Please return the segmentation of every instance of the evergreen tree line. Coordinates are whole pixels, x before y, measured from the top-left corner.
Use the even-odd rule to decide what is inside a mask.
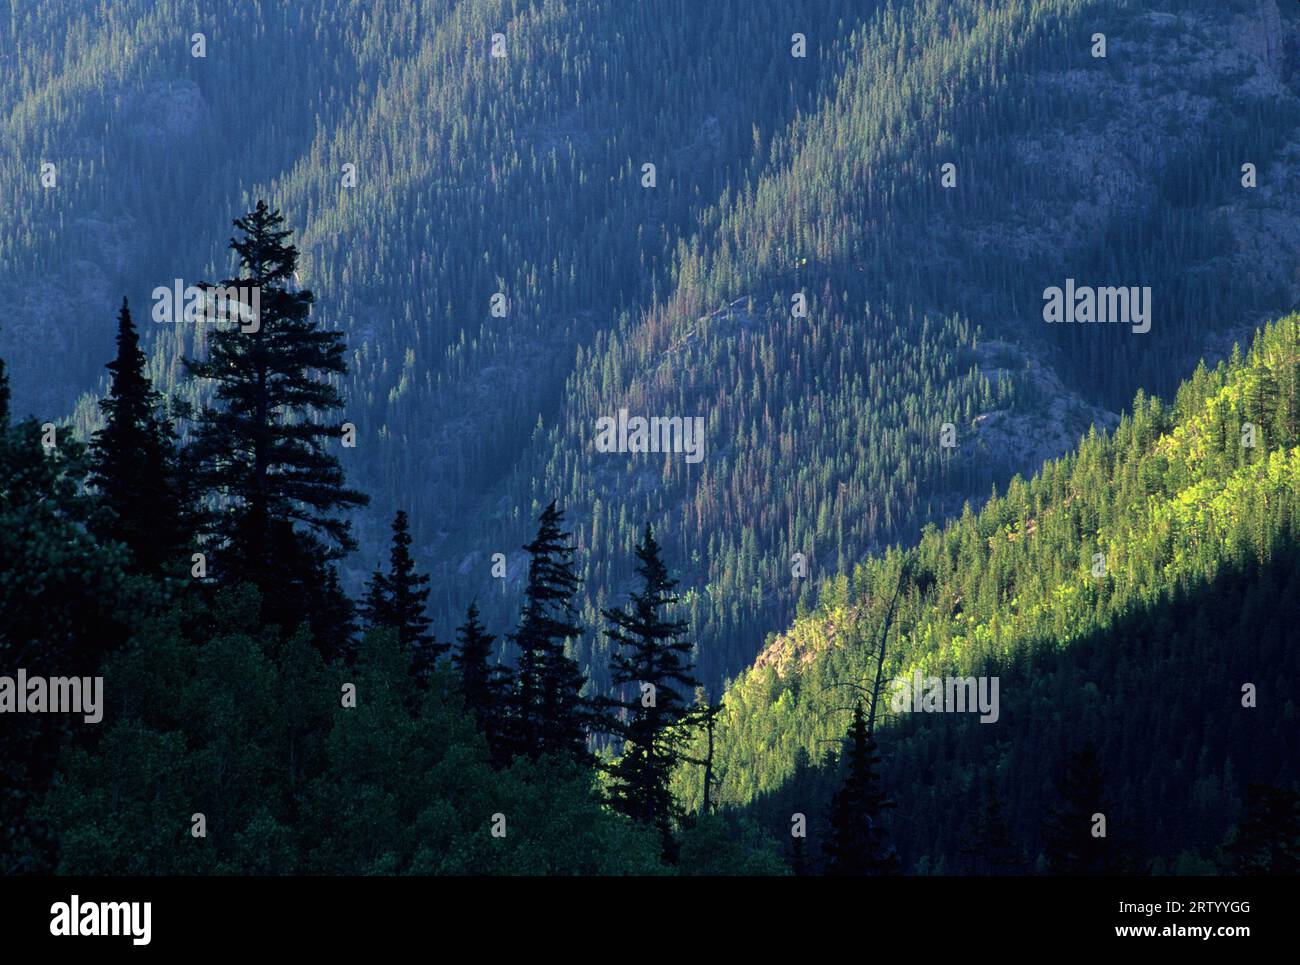
[[[416,570],[407,515],[395,514],[387,569],[377,569],[355,608],[339,585],[335,564],[355,547],[346,514],[367,498],[347,486],[334,452],[349,429],[333,416],[344,403],[334,383],[346,372],[342,337],[312,320],[313,294],[294,283],[297,252],[278,212],[261,203],[235,223],[239,272],[220,284],[260,290],[258,326],[220,325],[206,331],[206,357],[185,361],[192,378],[208,383],[210,404],[198,409],[167,399],[153,387],[128,303],[121,306],[102,428],[83,446],[64,427],[9,420],[7,379],[0,365],[0,426],[6,545],[3,663],[37,674],[103,674],[109,696],[103,731],[28,716],[5,740],[4,831],[14,870],[513,871],[717,870],[727,864],[781,870],[772,848],[734,848],[718,837],[721,824],[689,822],[668,787],[692,728],[712,711],[698,706],[685,623],[669,619],[675,587],[649,525],[636,549],[641,583],[624,608],[604,612],[615,648],[612,695],[595,695],[568,649],[584,629],[575,620],[575,548],[554,502],[540,515],[519,622],[508,638],[518,658],[505,664],[471,603],[454,648],[431,633],[429,577]],[[437,806],[459,812],[439,834],[374,854],[358,841],[394,817],[392,796],[426,804],[415,791],[433,781]],[[527,821],[524,851],[492,846],[498,819],[505,842],[512,822]],[[542,826],[541,812],[559,809],[553,820],[592,826],[561,839]],[[271,788],[261,808],[229,789]],[[183,832],[191,810],[203,831],[189,848]],[[330,676],[346,678],[336,707],[330,707]],[[421,809],[416,824],[438,821]]]
[[[363,19],[341,0],[322,0],[319,11],[216,3],[209,39],[206,59],[192,56],[187,34],[157,32],[193,16],[189,0],[119,0],[111,44],[94,16],[70,15],[66,4],[34,0],[0,23],[0,42],[22,65],[0,77],[7,152],[0,159],[0,259],[13,269],[0,294],[14,311],[4,330],[19,396],[46,412],[66,412],[100,369],[108,343],[96,311],[27,293],[72,291],[87,259],[105,270],[107,292],[150,290],[165,263],[184,276],[221,273],[221,240],[192,230],[249,183],[274,184],[286,210],[307,221],[301,269],[351,342],[344,391],[364,446],[340,457],[373,504],[352,516],[367,561],[384,550],[394,510],[405,510],[416,546],[447,530],[429,604],[438,625],[453,625],[474,593],[486,623],[511,623],[514,599],[455,578],[470,555],[516,544],[551,497],[566,507],[583,551],[581,621],[594,625],[609,604],[600,590],[634,580],[635,547],[648,520],[677,568],[698,649],[697,674],[712,686],[749,665],[767,632],[811,606],[815,582],[951,513],[1028,463],[981,447],[974,420],[993,410],[1033,411],[1037,401],[1014,374],[1001,384],[976,357],[976,332],[1017,342],[1092,401],[1119,406],[1137,385],[1171,387],[1208,334],[1288,302],[1273,284],[1286,270],[1227,249],[1219,214],[1267,204],[1295,116],[1294,92],[1235,77],[1232,19],[1252,11],[1250,0],[1186,4],[1189,16],[1168,24],[1141,2],[1111,9],[1088,0],[717,3],[528,0],[504,23],[496,0],[377,0]],[[661,484],[633,490],[590,453],[590,417],[631,402],[647,411],[710,415],[709,456],[702,467],[634,461]],[[1069,275],[1156,286],[1156,320],[1148,338],[1100,337],[1094,328],[1036,325],[1039,291]],[[156,388],[199,405],[204,400],[175,358],[195,351],[193,326],[150,326],[143,344]],[[1148,147],[1140,165],[1107,168],[1134,191],[1113,193],[1071,158],[1116,129],[1139,131]],[[609,685],[607,639],[595,633],[579,643],[579,664],[602,688]],[[1112,83],[1144,62],[1175,66],[1159,85]],[[1217,45],[1211,74],[1186,71],[1186,48]],[[1101,60],[1088,52],[1094,28],[1126,41]],[[88,432],[98,427],[97,393],[85,393],[75,419]],[[253,103],[265,138],[231,142]],[[1260,191],[1241,189],[1238,158],[1258,164]],[[945,421],[959,428],[957,453],[934,444]],[[58,162],[57,189],[36,186],[44,160]],[[1207,104],[1194,118],[1177,106],[1189,88]],[[811,579],[791,577],[790,553],[808,557]],[[505,32],[508,57],[491,58],[486,38]],[[67,324],[42,326],[39,307],[54,304]],[[640,163],[657,163],[658,186],[641,188]],[[808,317],[790,317],[793,292],[808,295]],[[941,187],[939,165],[956,163],[957,187]],[[341,582],[355,590],[366,575],[340,566]],[[35,351],[56,352],[59,370],[41,369]],[[488,312],[495,293],[509,296],[506,317]],[[795,31],[806,37],[808,57],[790,56]],[[344,164],[355,165],[356,187],[342,187]]]
[[[211,405],[196,413],[163,398],[150,384],[128,306],[122,305],[103,428],[84,447],[53,426],[9,419],[7,382],[0,376],[7,551],[20,564],[5,573],[4,656],[31,673],[105,672],[119,722],[100,733],[31,717],[6,740],[5,825],[15,870],[70,869],[548,871],[574,867],[539,819],[508,859],[489,850],[496,819],[546,810],[541,784],[564,800],[560,818],[588,820],[599,839],[582,870],[782,870],[772,836],[735,810],[715,814],[714,790],[735,782],[733,729],[723,726],[723,756],[715,762],[713,736],[719,714],[743,714],[753,699],[738,691],[723,708],[699,699],[684,622],[670,619],[676,589],[649,525],[635,548],[639,586],[624,608],[603,611],[613,654],[611,696],[593,693],[571,652],[577,636],[575,545],[554,502],[540,514],[518,626],[507,636],[518,657],[504,664],[472,604],[452,646],[436,641],[426,609],[430,579],[416,570],[406,515],[394,517],[388,569],[374,574],[358,612],[340,589],[332,567],[353,546],[343,513],[365,498],[347,487],[330,448],[345,428],[328,417],[343,401],[327,379],[343,368],[340,337],[311,323],[312,294],[291,284],[296,256],[278,213],[261,204],[236,223],[240,274],[222,284],[262,288],[259,330],[213,329],[207,358],[187,363],[194,377],[214,382]],[[1085,444],[1070,472],[1086,480],[1104,463],[1118,489],[1177,494],[1167,511],[1158,507],[1155,546],[1166,569],[1212,572],[1226,544],[1233,560],[1270,560],[1292,517],[1287,495],[1290,466],[1277,460],[1297,431],[1295,324],[1292,319],[1264,332],[1249,356],[1193,375],[1170,412],[1142,396],[1113,439]],[[906,865],[891,833],[889,780],[915,804],[915,788],[883,768],[874,727],[891,622],[915,624],[947,580],[966,581],[963,607],[941,602],[940,614],[995,612],[1002,597],[984,593],[980,559],[963,535],[968,526],[989,530],[983,544],[1020,558],[1033,537],[1054,533],[1052,508],[1070,491],[1070,527],[1097,526],[1136,499],[1117,501],[1093,517],[1083,484],[1045,488],[1037,480],[953,527],[948,557],[929,540],[915,554],[860,571],[878,603],[861,625],[880,629],[868,710],[855,706],[842,759],[827,757],[822,787],[839,786],[813,817],[826,831],[820,857],[793,837],[788,860],[795,870],[847,874],[896,873]],[[1095,752],[1087,748],[1066,764],[1059,799],[1040,828],[1044,856],[1033,866],[994,786],[977,796],[951,865],[911,853],[913,870],[991,869],[1105,872],[1134,869],[1116,839],[1092,835],[1094,816],[1109,809]],[[1294,791],[1252,783],[1221,858],[1233,871],[1275,871],[1294,859]],[[387,840],[375,822],[410,822],[424,830],[443,820],[442,836]],[[189,807],[220,842],[186,849],[183,813]],[[243,788],[275,786],[270,805],[231,800],[230,768]],[[1270,441],[1261,455],[1234,442],[1245,417]],[[1226,479],[1226,496],[1202,506],[1194,495],[1207,479]],[[1063,677],[1052,705],[1066,707],[1085,689]],[[1207,513],[1231,538],[1193,540]],[[1134,596],[1137,583],[1094,599],[1095,607]],[[346,679],[342,706],[330,707],[330,675]],[[472,798],[504,808],[467,817],[460,810]],[[1029,587],[1053,567],[1015,566]],[[1057,627],[1066,615],[1029,606],[1024,611]],[[471,775],[481,796],[462,799],[458,781]],[[1232,498],[1256,507],[1248,519],[1230,511]],[[1158,452],[1162,478],[1143,467]],[[693,774],[702,796],[681,792]],[[1161,433],[1177,442],[1151,448]],[[167,793],[147,792],[161,777]]]

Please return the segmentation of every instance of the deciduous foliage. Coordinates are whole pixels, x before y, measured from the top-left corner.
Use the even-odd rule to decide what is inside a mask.
[[[125,546],[96,537],[102,519],[94,502],[83,495],[89,457],[68,426],[53,426],[53,446],[46,447],[50,431],[34,418],[10,421],[7,373],[0,362],[0,673],[11,676],[21,669],[34,678],[97,674],[102,658],[126,637],[128,621],[155,606],[162,594],[146,580],[130,576],[133,560]],[[42,871],[58,846],[49,828],[32,819],[31,811],[56,771],[60,750],[85,733],[69,714],[17,713],[6,707],[0,737],[0,873]],[[7,701],[26,700],[27,694],[9,693]]]

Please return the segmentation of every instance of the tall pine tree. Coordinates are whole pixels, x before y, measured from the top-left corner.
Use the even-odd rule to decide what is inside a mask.
[[[188,576],[189,563],[184,557],[187,539],[178,478],[175,430],[163,410],[163,397],[154,389],[145,371],[146,360],[125,297],[118,315],[117,357],[105,367],[112,373],[109,393],[99,404],[106,424],[94,434],[90,450],[92,460],[88,483],[96,490],[104,513],[98,528],[101,535],[123,544],[130,550],[135,567],[144,572],[174,571]]]
[[[574,597],[581,582],[575,571],[570,535],[562,530],[563,514],[552,501],[540,516],[537,536],[523,548],[530,554],[528,582],[519,626],[510,638],[519,651],[518,680],[513,696],[508,744],[511,755],[535,758],[548,754],[587,757],[586,738],[588,728],[596,721],[593,704],[581,694],[586,681],[577,663],[565,651],[565,641],[579,636],[583,628],[577,624]]]
[[[338,513],[367,503],[367,496],[345,487],[341,465],[327,447],[341,437],[342,426],[328,418],[343,402],[329,378],[346,374],[342,334],[321,329],[311,320],[312,292],[290,288],[298,257],[280,213],[259,200],[254,211],[233,223],[242,235],[229,243],[237,255],[241,273],[221,285],[259,289],[260,312],[256,325],[224,324],[209,332],[207,359],[186,362],[192,376],[214,383],[214,404],[201,414],[193,441],[197,485],[220,497],[210,534],[224,580],[247,580],[262,589],[264,622],[279,624],[286,633],[308,621],[319,644],[327,651],[343,649],[348,642],[335,617],[341,606],[328,573],[333,561],[355,547],[348,522]]]
[[[606,609],[604,615],[611,625],[605,632],[615,646],[611,660],[612,682],[619,695],[614,702],[619,712],[614,731],[623,740],[621,757],[610,767],[609,799],[613,808],[658,831],[668,856],[672,851],[672,823],[677,811],[669,785],[688,736],[685,725],[692,717],[691,697],[698,682],[690,674],[692,644],[680,638],[687,628],[686,622],[667,620],[663,613],[677,601],[674,581],[662,561],[651,527],[647,525],[641,542],[635,549],[641,589],[631,593],[627,610]]]
[[[488,633],[480,621],[476,602],[468,606],[464,623],[457,630],[458,647],[452,654],[452,663],[460,678],[460,690],[466,709],[474,716],[477,726],[487,739],[495,761],[503,757],[501,743],[505,729],[507,681],[504,669],[494,662],[492,652],[496,637]]]
[[[438,643],[429,630],[431,622],[426,613],[426,605],[430,593],[428,576],[417,573],[410,551],[411,539],[407,514],[399,509],[393,520],[389,570],[386,575],[377,571],[368,584],[363,610],[363,615],[370,627],[387,627],[395,630],[399,646],[410,655],[412,673],[419,679],[427,679],[437,659],[449,649],[449,645]]]

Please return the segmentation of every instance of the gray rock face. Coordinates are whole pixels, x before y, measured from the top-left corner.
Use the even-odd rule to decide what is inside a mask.
[[[978,346],[977,357],[981,373],[992,382],[1004,377],[1022,378],[1029,386],[1033,400],[1016,411],[996,410],[980,414],[973,420],[974,444],[963,447],[963,456],[1005,460],[1025,472],[1032,472],[1045,461],[1058,457],[1073,448],[1094,425],[1099,431],[1114,428],[1119,420],[1115,413],[1093,405],[1068,388],[1051,368],[1019,347],[1007,342],[994,340]]]
[[[1169,209],[1184,205],[1188,223],[1206,230],[1213,243],[1176,266],[1182,278],[1202,281],[1205,291],[1230,291],[1229,308],[1196,320],[1206,334],[1174,345],[1154,337],[1172,372],[1188,371],[1202,355],[1212,363],[1230,352],[1234,341],[1247,341],[1255,325],[1300,306],[1300,195],[1293,189],[1300,177],[1300,124],[1273,132],[1276,146],[1259,157],[1237,157],[1224,122],[1248,123],[1255,110],[1287,116],[1277,108],[1300,108],[1300,16],[1281,14],[1277,0],[1248,0],[1220,5],[1172,5],[1168,11],[1142,11],[1131,5],[1126,15],[1097,16],[1088,28],[1107,33],[1108,55],[1087,67],[1034,72],[1032,86],[1063,107],[1060,114],[995,147],[996,162],[1052,189],[1009,198],[999,207],[943,212],[914,234],[927,241],[915,255],[947,268],[949,304],[931,305],[939,313],[958,306],[987,332],[1028,347],[1043,340],[1034,285],[1061,284],[1081,258],[1104,262],[1114,227],[1140,226]],[[1011,300],[985,290],[971,253],[1009,251],[1026,266],[1024,297]],[[1073,423],[1072,404],[1060,402],[1050,420]],[[1177,175],[1184,172],[1203,197],[1187,196]],[[1256,188],[1242,183],[1246,163],[1255,167]],[[1010,419],[989,414],[983,432]],[[1147,252],[1154,261],[1162,256],[1158,244]],[[979,170],[963,174],[978,187]],[[1222,164],[1217,180],[1206,165]],[[1129,278],[1106,279],[1109,284],[1133,283]],[[1184,316],[1195,307],[1179,305],[1176,310]]]

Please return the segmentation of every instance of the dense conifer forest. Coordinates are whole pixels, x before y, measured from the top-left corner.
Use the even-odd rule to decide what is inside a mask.
[[[14,391],[31,409],[94,431],[113,329],[99,320],[131,297],[158,390],[199,403],[205,388],[186,379],[181,359],[201,352],[194,325],[143,323],[154,287],[229,274],[223,224],[270,196],[298,232],[300,279],[329,309],[322,322],[348,336],[347,412],[362,442],[339,456],[371,504],[354,519],[361,552],[341,562],[340,579],[355,594],[384,555],[390,520],[401,509],[432,577],[431,613],[446,623],[473,601],[495,622],[507,621],[520,602],[531,523],[552,498],[569,508],[582,554],[582,616],[591,623],[609,603],[599,592],[632,584],[633,549],[647,520],[677,560],[708,686],[744,670],[769,633],[791,620],[809,582],[790,578],[790,556],[804,554],[814,582],[835,574],[1063,451],[1143,389],[1168,394],[1203,355],[1219,358],[1263,320],[1292,308],[1286,169],[1288,136],[1298,123],[1293,42],[1249,35],[1295,24],[1293,5],[1250,0],[1115,4],[1078,0],[739,3],[447,0],[204,5],[185,0],[19,4],[0,20],[0,41],[15,69],[0,71],[3,299],[0,354],[60,359],[58,375],[18,365]],[[1157,286],[1152,332],[1144,339],[1101,338],[1039,322],[1040,291],[1050,281],[1117,274],[1124,284]],[[591,420],[627,407],[705,417],[712,448],[701,465],[635,455],[633,473],[591,448]],[[584,671],[608,685],[598,640],[578,655]],[[1239,157],[1258,166],[1259,190],[1242,190]],[[946,423],[960,430],[957,453],[932,444]],[[55,164],[58,188],[37,190],[42,163]],[[1096,31],[1111,38],[1107,58],[1091,55]],[[791,315],[796,293],[807,296],[807,317]],[[943,164],[955,164],[955,188],[943,187]],[[494,576],[495,553],[507,555],[506,578]],[[990,422],[1016,426],[1008,441]]]
[[[1042,824],[1062,799],[1056,786],[1072,757],[1091,746],[1105,772],[1104,790],[1112,801],[1109,870],[1199,872],[1232,865],[1220,847],[1247,809],[1253,784],[1294,793],[1300,756],[1295,699],[1299,504],[1300,319],[1292,315],[1261,332],[1252,348],[1211,369],[1201,364],[1168,404],[1140,392],[1112,435],[1090,434],[1077,449],[945,526],[928,530],[918,543],[869,560],[827,585],[814,612],[794,623],[725,694],[716,739],[717,800],[776,828],[794,812],[823,813],[840,779],[836,743],[849,725],[853,697],[871,688],[884,634],[889,678],[997,676],[1000,716],[986,724],[973,715],[923,712],[915,699],[880,694],[882,779],[896,800],[896,840],[912,871],[975,872],[989,856],[974,848],[985,809],[995,805],[1018,860],[1008,871],[1048,870],[1053,854]],[[686,802],[699,801],[698,781],[686,775],[679,786]],[[1292,859],[1279,843],[1278,869]]]
[[[688,622],[667,617],[679,598],[650,527],[636,548],[641,588],[604,614],[618,701],[593,694],[565,643],[578,636],[574,543],[554,502],[539,517],[511,666],[501,666],[472,606],[450,661],[424,613],[428,577],[417,571],[404,514],[394,519],[389,567],[374,574],[359,611],[339,588],[322,539],[288,523],[291,501],[238,492],[240,439],[258,434],[255,399],[198,417],[229,429],[178,448],[124,304],[103,427],[88,446],[58,438],[58,426],[11,417],[7,376],[0,381],[4,508],[4,657],[32,673],[99,675],[112,683],[102,730],[31,715],[5,734],[6,870],[84,873],[663,873],[1039,872],[1285,870],[1294,859],[1297,746],[1294,651],[1300,439],[1300,315],[1266,327],[1248,352],[1194,372],[1169,406],[1140,392],[1112,435],[1090,433],[1077,450],[944,527],[826,584],[818,603],[711,707],[692,675]],[[297,412],[338,402],[307,374],[330,365],[336,341],[306,321],[312,295],[267,288],[287,312],[263,315],[290,385],[316,384],[279,407]],[[1005,700],[991,721],[941,714],[934,721],[880,690],[884,667],[895,681],[940,672],[997,677]],[[277,453],[302,469],[269,477],[307,492],[320,510],[356,504],[320,437],[286,423]],[[276,213],[261,205],[238,223],[240,260],[292,271],[292,248]],[[1112,836],[1071,848],[1068,807],[1084,813],[1114,799]],[[153,472],[155,502],[116,498]],[[782,815],[812,829],[781,851]],[[206,499],[204,458],[221,466],[207,485],[235,495]],[[1243,854],[1240,841],[1253,820],[1264,843]],[[213,335],[215,349],[247,337],[235,326]],[[337,519],[294,514],[341,538]],[[272,545],[270,572],[255,562]]]
[[[1300,404],[1300,7],[1275,0],[644,0],[325,0],[311,4],[177,0],[34,0],[0,12],[0,867],[8,874],[648,874],[658,875],[1251,874],[1300,872],[1300,748],[1297,735]],[[1105,304],[1150,309],[1142,325],[1051,324],[1046,292],[1078,283]],[[698,450],[629,445],[597,428],[630,415],[698,429]],[[55,704],[54,679],[103,683],[93,716],[26,712]],[[970,681],[979,714],[923,689]],[[256,308],[207,315],[224,291],[256,293]]]

